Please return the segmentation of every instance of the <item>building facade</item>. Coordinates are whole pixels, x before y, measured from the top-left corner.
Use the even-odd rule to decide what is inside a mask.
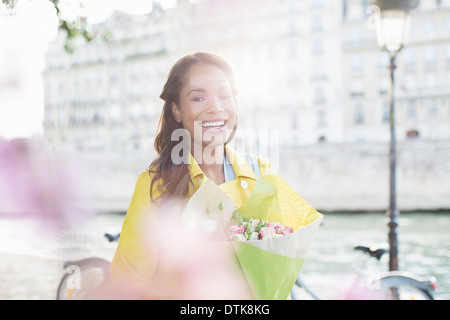
[[[430,0],[421,2],[412,15],[410,35],[408,44],[398,55],[396,61],[395,88],[396,110],[396,135],[398,140],[417,139],[435,141],[450,139],[450,1]],[[343,22],[341,27],[342,39],[343,65],[345,70],[342,76],[345,99],[345,129],[344,140],[348,142],[366,141],[368,142],[389,141],[389,73],[388,66],[390,57],[388,53],[379,51],[376,42],[375,31],[370,28],[371,11],[367,9],[370,1],[348,0],[344,2]]]
[[[116,12],[105,21],[91,27],[105,35],[87,43],[80,39],[73,54],[64,52],[64,33],[49,47],[44,74],[44,130],[46,143],[51,151],[85,150],[90,151],[149,152],[152,147],[163,102],[159,97],[171,65],[184,55],[198,51],[209,51],[224,56],[234,66],[239,90],[238,107],[241,129],[245,132],[251,130],[276,130],[280,146],[291,147],[321,143],[385,142],[389,140],[388,119],[388,56],[378,49],[374,30],[368,28],[370,0],[234,0],[224,1],[205,0],[193,2],[179,0],[174,8],[163,10],[155,1],[152,13],[136,16]],[[413,14],[409,44],[397,58],[397,139],[449,140],[450,133],[450,0],[423,1]],[[248,138],[236,136],[238,142]]]
[[[70,55],[63,50],[63,33],[51,46],[47,55],[47,67],[44,73],[45,85],[45,138],[51,150],[145,150],[151,148],[163,102],[158,98],[171,66],[177,60],[185,54],[201,51],[215,52],[230,61],[236,71],[237,84],[241,92],[238,99],[241,130],[278,130],[281,145],[295,145],[316,143],[319,139],[339,142],[342,138],[341,121],[330,121],[340,116],[342,107],[339,77],[341,73],[339,60],[340,44],[338,37],[340,14],[334,14],[342,8],[336,1],[320,1],[234,0],[230,1],[200,1],[193,4],[181,0],[176,7],[164,11],[157,7],[148,15],[130,16],[116,11],[105,23],[93,26],[99,30],[111,30],[112,35],[107,42],[97,39],[89,43],[79,41],[74,54]]]

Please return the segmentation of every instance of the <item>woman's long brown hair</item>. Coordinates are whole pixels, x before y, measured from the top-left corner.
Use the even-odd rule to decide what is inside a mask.
[[[216,66],[222,70],[227,76],[234,94],[236,95],[233,70],[223,58],[213,54],[200,52],[191,55],[187,55],[174,64],[170,72],[160,97],[165,102],[163,108],[159,121],[157,133],[154,144],[157,156],[148,169],[151,178],[150,195],[152,201],[158,200],[181,199],[187,199],[189,192],[189,184],[192,184],[188,168],[187,159],[190,155],[183,155],[187,158],[180,164],[175,164],[171,159],[172,149],[180,142],[171,140],[173,131],[183,127],[182,122],[178,123],[175,119],[172,112],[172,103],[180,105],[179,100],[180,93],[186,80],[186,76],[191,66],[202,63]],[[160,194],[159,198],[154,198],[154,188],[157,188]],[[236,130],[236,126],[232,135],[229,140],[231,140]]]

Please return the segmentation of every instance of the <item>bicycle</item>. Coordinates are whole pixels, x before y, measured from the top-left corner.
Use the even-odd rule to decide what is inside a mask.
[[[353,248],[368,255],[367,259],[364,260],[362,266],[359,270],[355,279],[344,299],[362,299],[407,300],[434,300],[434,292],[436,288],[436,280],[434,277],[424,278],[418,277],[408,272],[394,271],[390,271],[382,273],[374,272],[374,270],[367,267],[367,261],[373,257],[379,262],[382,256],[390,250],[383,248],[371,248],[364,246],[357,246]],[[320,296],[304,281],[300,273],[293,287],[303,288],[310,297],[316,300],[322,300]],[[298,300],[298,296],[296,291],[292,289],[291,296],[293,300]],[[367,277],[366,273],[370,274]]]
[[[75,261],[66,261],[63,265],[65,272],[59,284],[57,291],[56,300],[72,300],[85,299],[96,290],[109,282],[109,275],[110,261],[102,258],[93,257]],[[111,242],[118,241],[120,234],[114,235],[106,233],[104,236]]]
[[[365,272],[367,272],[367,262],[370,258],[374,258],[379,262],[382,256],[389,251],[385,248],[377,248],[373,249],[365,246],[357,246],[353,249],[363,252],[369,256],[365,259],[345,299],[359,298],[361,280],[364,279],[365,288],[363,288],[365,298],[384,299],[417,300],[421,299],[432,300],[434,299],[433,293],[436,288],[436,280],[433,276],[426,279],[418,277],[406,272],[392,271],[380,274],[371,272],[370,277],[366,277]],[[97,289],[108,283],[109,279],[109,273],[110,261],[100,258],[93,257],[75,261],[68,261],[63,264],[65,273],[60,282],[57,291],[57,300],[71,300],[84,299]],[[294,285],[305,290],[314,300],[322,300],[320,296],[304,281],[302,275],[299,274]],[[114,235],[106,233],[104,236],[111,242],[118,241],[120,234]],[[298,296],[294,288],[291,292],[291,300],[298,300]],[[367,292],[370,292],[371,296],[367,296]]]

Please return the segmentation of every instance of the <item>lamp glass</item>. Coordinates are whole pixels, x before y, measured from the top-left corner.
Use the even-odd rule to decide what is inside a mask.
[[[384,49],[391,53],[395,53],[399,51],[402,47],[406,45],[408,38],[409,34],[410,20],[410,16],[408,12],[400,10],[384,10],[379,13],[376,18],[376,26],[377,38],[379,46]]]

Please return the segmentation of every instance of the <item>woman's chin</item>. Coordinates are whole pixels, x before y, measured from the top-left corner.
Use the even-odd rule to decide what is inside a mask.
[[[230,136],[231,135],[226,133],[228,132],[219,132],[217,133],[207,132],[203,134],[203,139],[202,143],[203,147],[210,147],[208,148],[214,147],[223,146],[227,140]]]

